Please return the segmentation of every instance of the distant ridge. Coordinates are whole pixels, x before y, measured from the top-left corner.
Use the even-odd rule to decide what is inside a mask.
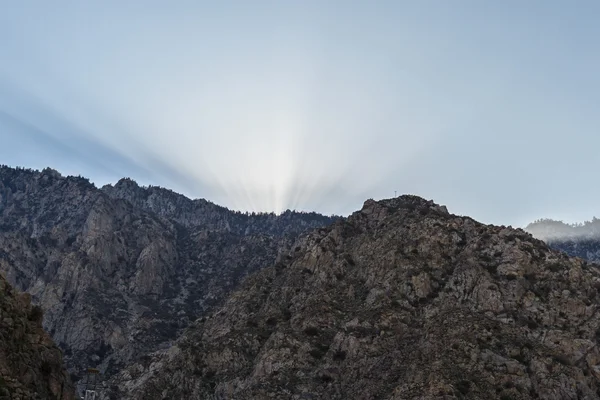
[[[600,263],[600,219],[594,217],[591,221],[587,221],[579,224],[568,224],[563,222],[550,219],[542,219],[534,222],[528,225],[525,230],[537,238],[545,241],[551,247],[562,251],[571,256],[577,256],[593,262]]]
[[[570,224],[555,220],[549,219],[541,219],[529,224],[525,229],[525,230],[533,235],[537,238],[545,241],[585,239],[600,239],[600,219],[595,217],[590,221],[586,221],[582,223],[574,224]]]

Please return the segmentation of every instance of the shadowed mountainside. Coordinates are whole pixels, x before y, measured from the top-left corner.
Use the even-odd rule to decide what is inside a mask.
[[[31,295],[24,293],[19,293],[11,287],[5,279],[0,274],[0,399],[15,400],[51,399],[62,400],[75,400],[74,388],[63,365],[62,353],[41,326],[42,312],[40,308],[31,304]]]

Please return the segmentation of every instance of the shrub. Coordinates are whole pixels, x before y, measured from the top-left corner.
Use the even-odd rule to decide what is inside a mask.
[[[333,355],[333,360],[336,361],[342,361],[346,359],[346,355],[347,355],[345,351],[337,350]]]
[[[456,385],[457,390],[463,395],[466,395],[469,391],[470,390],[471,382],[467,380],[460,380]]]
[[[42,322],[43,318],[43,311],[41,307],[37,305],[34,305],[31,309],[30,314],[29,312],[28,319],[31,321],[38,322]]]
[[[52,367],[50,363],[48,361],[44,360],[41,364],[40,369],[41,371],[44,376],[48,376],[50,375],[52,371]]]
[[[567,356],[558,354],[552,357],[554,361],[558,362],[558,363],[566,366],[570,366],[572,364],[570,360]]]
[[[319,332],[318,328],[314,327],[307,327],[304,331],[305,334],[309,336],[316,336],[320,333]]]

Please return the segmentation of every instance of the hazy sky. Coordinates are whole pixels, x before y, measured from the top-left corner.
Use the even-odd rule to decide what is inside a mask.
[[[6,1],[0,13],[0,163],[38,168],[51,166],[66,174],[83,174],[100,185],[128,176],[143,184],[156,184],[240,210],[279,210],[290,208],[345,214],[359,208],[366,198],[392,197],[395,191],[420,195],[447,205],[452,212],[470,215],[487,223],[522,225],[541,216],[575,221],[600,216],[600,24],[600,1],[531,0],[383,1],[107,1]]]

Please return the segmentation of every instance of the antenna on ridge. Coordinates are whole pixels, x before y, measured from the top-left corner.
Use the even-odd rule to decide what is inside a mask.
[[[397,197],[397,191],[394,191],[394,197]]]

